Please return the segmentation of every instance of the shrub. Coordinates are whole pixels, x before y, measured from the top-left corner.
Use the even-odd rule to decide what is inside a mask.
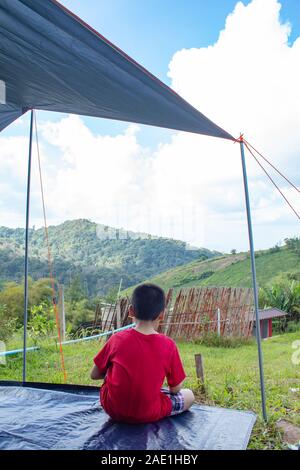
[[[65,302],[66,318],[68,324],[73,332],[80,326],[80,324],[94,319],[94,315],[95,309],[87,299],[83,299],[77,302]]]
[[[287,326],[286,331],[288,333],[292,333],[299,332],[300,330],[300,323],[295,321],[290,321]]]
[[[54,334],[55,328],[55,324],[53,308],[50,308],[46,303],[40,303],[42,304],[31,307],[29,316],[28,327],[28,334],[33,340],[36,345],[39,339],[43,339],[48,337]]]
[[[288,249],[298,255],[300,255],[300,237],[294,237],[292,238],[287,238],[284,240]]]
[[[286,275],[287,279],[291,281],[295,281],[300,282],[300,272],[298,271],[294,271],[296,272],[288,272]]]
[[[12,318],[8,318],[7,311],[7,306],[4,304],[0,304],[0,339],[1,341],[5,341],[11,337],[16,330],[16,323],[17,323],[16,319]]]
[[[275,253],[280,251],[280,247],[277,243],[274,247],[272,247],[268,250],[270,254],[271,253]]]
[[[247,337],[225,336],[219,336],[215,333],[207,333],[192,342],[195,344],[201,344],[210,347],[234,348],[240,347],[246,345],[253,344],[254,340],[254,337]]]
[[[208,278],[214,274],[214,271],[205,271],[199,276],[199,280],[207,279]]]

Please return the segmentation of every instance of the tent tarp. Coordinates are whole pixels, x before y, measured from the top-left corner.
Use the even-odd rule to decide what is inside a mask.
[[[234,138],[211,121],[185,101],[177,94],[119,49],[54,0],[0,0],[0,80],[5,81],[7,106],[0,104],[0,131],[29,108],[92,116],[151,125],[229,139]]]
[[[32,384],[32,386],[22,387],[0,382],[0,412],[1,416],[0,433],[0,449],[28,450],[57,449],[116,450],[215,450],[241,450],[247,447],[256,416],[251,412],[196,405],[181,415],[163,419],[154,423],[138,425],[115,423],[105,413],[99,404],[99,390],[89,387],[40,384]]]

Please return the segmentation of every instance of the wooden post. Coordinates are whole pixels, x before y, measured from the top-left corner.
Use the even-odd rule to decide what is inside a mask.
[[[100,321],[101,323],[101,328],[102,326],[102,311],[100,303],[97,303],[95,311],[94,319],[94,323],[93,326],[95,327],[99,326]]]
[[[217,334],[219,338],[221,334],[221,317],[220,308],[217,308]]]
[[[204,384],[204,370],[203,366],[202,355],[200,354],[195,354],[195,359],[196,373],[197,377],[202,384],[203,386]]]
[[[122,326],[121,323],[121,307],[120,302],[121,301],[117,300],[116,309],[116,325],[117,329],[121,327]]]

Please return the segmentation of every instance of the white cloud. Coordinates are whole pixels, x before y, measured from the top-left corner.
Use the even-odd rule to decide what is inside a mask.
[[[166,144],[158,144],[154,152],[139,144],[139,133],[143,128],[131,124],[124,133],[114,136],[93,134],[78,116],[70,116],[54,122],[40,122],[41,145],[49,219],[54,222],[72,218],[83,217],[107,224],[179,238],[213,248],[224,250],[248,248],[239,146],[228,141],[183,133],[175,133]],[[298,163],[300,151],[300,38],[290,46],[288,42],[291,25],[281,24],[279,19],[280,5],[277,0],[253,0],[248,6],[238,3],[226,21],[225,27],[215,44],[206,48],[183,49],[175,54],[169,65],[169,76],[176,91],[210,118],[237,137],[241,130],[252,144],[271,157],[273,161],[300,186],[300,172]],[[287,236],[299,233],[299,222],[248,155],[247,158],[257,247],[268,247]],[[23,190],[26,167],[24,156],[27,140],[23,138],[1,138],[0,163],[0,181],[7,186],[7,181],[13,181],[12,200]],[[35,168],[33,188],[33,210],[35,221],[40,219],[38,179]],[[281,187],[300,211],[300,196],[281,182]],[[1,213],[4,222],[12,219],[12,212]],[[9,188],[0,186],[0,191],[9,198]],[[20,202],[15,213],[20,214]]]
[[[275,0],[253,0],[247,7],[241,2],[237,3],[233,13],[227,17],[225,29],[220,33],[218,41],[211,47],[178,51],[170,62],[169,73],[173,86],[180,94],[227,130],[237,136],[241,130],[259,146],[271,153],[275,160],[285,164],[287,152],[291,154],[300,150],[300,86],[300,37],[291,46],[287,45],[291,26],[279,22],[280,3]]]
[[[176,91],[205,114],[234,135],[238,136],[240,131],[259,149],[271,157],[273,163],[300,186],[299,154],[300,149],[300,37],[290,46],[288,40],[292,25],[280,23],[280,3],[275,0],[253,0],[247,7],[240,1],[227,19],[225,27],[215,44],[206,48],[183,49],[175,54],[169,66],[169,76]],[[241,232],[245,236],[244,196],[242,187],[241,168],[238,146],[215,139],[180,134],[161,150],[157,163],[162,168],[174,161],[172,171],[176,171],[180,178],[189,182],[189,188],[195,200],[200,199],[206,206],[208,217],[206,224],[206,245],[211,245],[211,239],[217,232],[219,239],[214,243],[219,248],[229,248],[229,242],[239,247],[247,247],[247,235],[242,242]],[[276,237],[283,237],[299,232],[299,222],[257,165],[247,156],[253,214],[258,246],[269,246],[276,242]],[[300,194],[288,188],[281,180],[280,187],[300,212]],[[168,193],[168,186],[163,190]]]

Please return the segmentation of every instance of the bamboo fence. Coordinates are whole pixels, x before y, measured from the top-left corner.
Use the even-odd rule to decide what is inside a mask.
[[[187,341],[193,340],[207,334],[218,333],[222,336],[241,337],[248,337],[252,335],[253,321],[253,291],[249,288],[233,288],[200,287],[182,289],[176,294],[173,302],[174,291],[170,288],[166,295],[166,306],[163,318],[159,326],[159,332],[164,334],[174,339],[183,339]],[[116,304],[100,306],[96,308],[94,325],[101,325],[102,331],[107,331],[130,324],[132,320],[128,315],[128,309],[130,302],[129,298],[121,298]]]

